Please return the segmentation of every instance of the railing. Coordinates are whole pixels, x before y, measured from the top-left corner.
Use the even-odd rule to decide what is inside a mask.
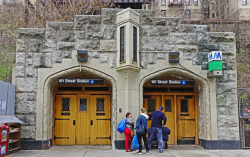
[[[143,3],[147,4],[150,3],[150,0],[114,0],[114,3]]]
[[[181,2],[174,1],[173,2],[169,2],[169,5],[167,6],[172,7],[183,7],[184,6],[183,2],[179,3]]]
[[[238,91],[239,110],[240,126],[240,134],[241,144],[242,148],[250,148],[250,88],[240,88]]]

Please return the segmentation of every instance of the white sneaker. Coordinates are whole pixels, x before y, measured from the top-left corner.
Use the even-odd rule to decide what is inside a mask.
[[[146,152],[147,155],[149,155],[149,152]]]
[[[142,155],[142,152],[139,152],[139,155]]]

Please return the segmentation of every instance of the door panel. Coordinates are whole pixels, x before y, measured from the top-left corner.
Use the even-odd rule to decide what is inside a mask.
[[[146,108],[147,114],[150,114],[154,111],[158,110],[158,109],[161,104],[161,96],[144,96],[143,103],[145,110]],[[148,120],[147,123],[149,129],[151,126],[151,120]]]
[[[180,144],[195,144],[195,134],[196,130],[195,117],[195,105],[194,96],[177,96],[177,127],[178,125],[177,134],[177,143]]]
[[[71,145],[75,144],[75,125],[73,124],[75,120],[76,96],[74,95],[56,95],[55,111],[54,122],[54,144],[57,145]]]
[[[171,130],[171,134],[169,136],[168,144],[175,144],[175,121],[176,123],[175,118],[175,109],[174,96],[163,96],[163,102],[162,106],[164,107],[164,110],[163,110],[167,119],[166,126],[167,127]]]
[[[76,144],[79,145],[89,145],[90,143],[90,124],[91,106],[91,100],[89,95],[79,95],[78,98],[77,112],[76,129]]]
[[[90,144],[95,145],[110,145],[111,143],[111,125],[110,100],[110,95],[91,95],[91,122],[92,120],[90,128],[91,128],[90,134],[91,132],[90,140]]]

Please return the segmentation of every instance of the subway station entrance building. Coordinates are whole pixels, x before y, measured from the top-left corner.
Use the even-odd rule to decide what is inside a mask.
[[[118,123],[125,118],[126,112],[131,112],[135,121],[142,107],[146,108],[149,115],[160,106],[164,107],[164,112],[167,118],[167,126],[172,131],[168,143],[173,145],[186,144],[202,145],[206,149],[240,149],[237,99],[236,58],[235,37],[233,33],[222,32],[218,33],[207,32],[207,25],[194,25],[180,24],[180,18],[162,18],[154,17],[154,13],[148,10],[116,9],[102,9],[102,15],[81,15],[75,16],[74,22],[48,22],[46,28],[18,29],[16,61],[13,79],[16,86],[16,115],[25,123],[22,127],[22,149],[46,149],[53,145],[110,145],[114,148],[120,149],[124,146],[125,136],[116,131]],[[220,50],[223,54],[223,75],[219,77],[208,77],[208,53]]]

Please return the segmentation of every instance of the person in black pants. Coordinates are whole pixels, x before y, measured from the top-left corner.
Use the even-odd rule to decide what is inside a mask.
[[[144,127],[144,133],[140,133],[137,131],[137,137],[139,145],[139,152],[138,152],[141,156],[142,152],[142,139],[143,137],[144,144],[146,148],[146,154],[149,154],[149,150],[148,143],[146,138],[147,128],[147,120],[149,117],[146,113],[146,109],[144,108],[141,109],[141,113],[138,117],[136,123],[136,131],[137,129],[138,130],[140,125],[143,125]]]

